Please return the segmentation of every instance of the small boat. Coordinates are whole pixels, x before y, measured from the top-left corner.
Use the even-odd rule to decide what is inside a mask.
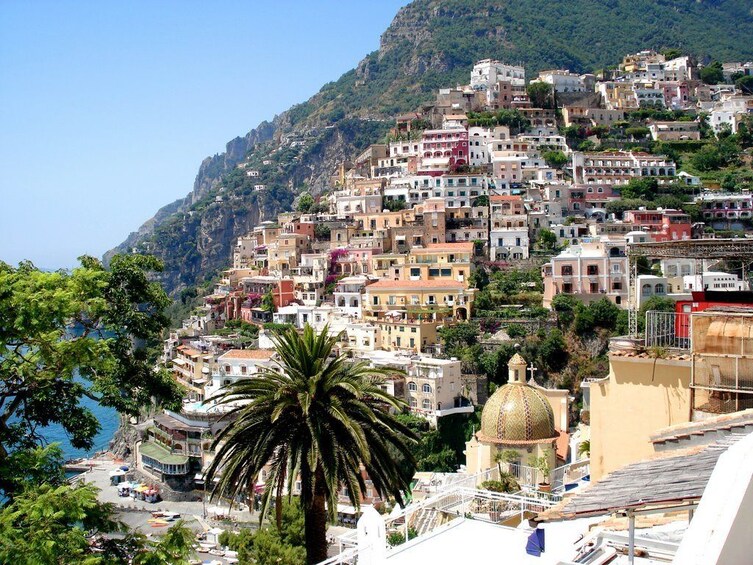
[[[151,527],[165,527],[169,525],[169,522],[162,520],[156,519],[154,520],[148,520],[148,522],[150,522]]]

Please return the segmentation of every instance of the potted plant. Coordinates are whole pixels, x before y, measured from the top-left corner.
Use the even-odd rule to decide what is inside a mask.
[[[511,473],[511,464],[517,462],[520,457],[517,451],[512,449],[503,449],[505,450],[499,451],[495,454],[494,459],[497,464],[500,477],[502,477],[503,473],[501,463],[506,463],[506,468],[508,473]]]
[[[536,457],[531,460],[531,466],[541,473],[542,479],[538,485],[538,490],[544,492],[551,492],[551,486],[549,482],[551,469],[550,465],[551,449],[546,449],[541,457]]]

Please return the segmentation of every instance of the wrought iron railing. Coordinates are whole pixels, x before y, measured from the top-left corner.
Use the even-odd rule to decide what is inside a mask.
[[[645,319],[644,341],[646,348],[657,348],[689,350],[691,346],[690,313],[647,311]]]

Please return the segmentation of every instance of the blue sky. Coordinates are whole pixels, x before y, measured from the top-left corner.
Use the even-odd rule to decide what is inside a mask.
[[[377,48],[379,38],[405,0],[230,2],[97,2],[1,0],[0,5],[0,260],[13,264],[26,258],[43,268],[71,267],[82,253],[98,256],[122,241],[160,207],[188,194],[202,158],[223,151],[226,142],[315,93],[322,85],[354,67],[363,56]]]

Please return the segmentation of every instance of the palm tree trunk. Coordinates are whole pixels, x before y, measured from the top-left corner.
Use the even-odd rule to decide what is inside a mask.
[[[276,490],[275,507],[276,526],[279,533],[282,529],[282,497],[284,485],[284,474],[280,473]]]
[[[314,493],[305,514],[305,533],[307,557],[307,561],[309,565],[313,565],[327,559],[327,554],[328,546],[326,537],[327,521],[326,498],[326,491],[324,487],[325,478],[324,473],[318,468],[315,477]]]

